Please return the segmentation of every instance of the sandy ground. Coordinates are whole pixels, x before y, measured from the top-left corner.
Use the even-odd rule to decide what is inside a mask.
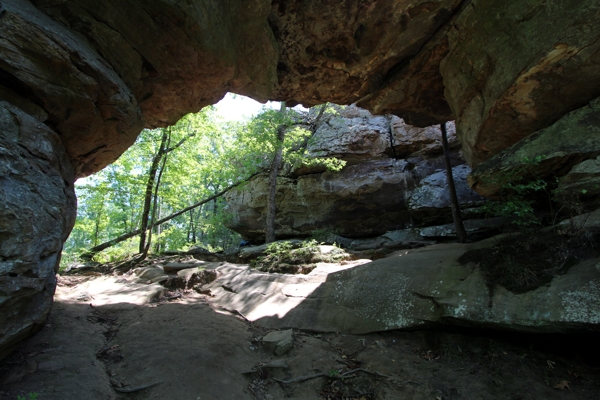
[[[508,336],[504,334],[479,336],[473,331],[444,331],[390,332],[362,335],[351,335],[294,331],[293,348],[285,355],[275,356],[261,344],[261,338],[271,331],[244,320],[241,316],[215,311],[210,304],[211,298],[191,291],[172,300],[160,285],[134,286],[116,277],[61,277],[55,298],[56,302],[45,327],[0,364],[0,399],[13,399],[36,392],[39,400],[130,399],[208,400],[213,399],[423,399],[438,400],[463,399],[600,399],[600,364],[597,359],[597,337]]]

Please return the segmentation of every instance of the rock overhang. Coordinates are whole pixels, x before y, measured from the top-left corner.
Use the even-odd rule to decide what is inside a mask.
[[[43,121],[59,132],[79,176],[89,175],[115,160],[133,141],[142,128],[173,125],[182,115],[218,101],[228,91],[246,95],[261,101],[280,100],[310,106],[325,102],[348,104],[355,102],[377,114],[392,113],[417,126],[428,126],[457,118],[458,133],[470,165],[478,164],[600,95],[600,72],[597,67],[600,56],[600,35],[594,27],[600,22],[600,5],[593,0],[581,0],[576,5],[562,1],[448,0],[426,1],[363,1],[323,2],[288,0],[239,2],[234,0],[176,2],[165,0],[110,0],[100,3],[90,0],[57,1],[39,0],[26,1],[6,0],[2,5],[1,85],[41,107],[48,117]]]

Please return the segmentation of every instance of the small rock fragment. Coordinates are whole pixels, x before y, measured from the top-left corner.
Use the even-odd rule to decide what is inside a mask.
[[[271,332],[263,337],[262,340],[263,346],[269,351],[273,353],[278,356],[282,355],[290,351],[293,345],[293,330],[289,329],[284,331],[275,331]]]

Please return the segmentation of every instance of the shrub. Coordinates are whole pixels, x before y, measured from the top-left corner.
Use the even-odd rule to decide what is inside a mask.
[[[322,254],[319,242],[313,239],[302,242],[299,247],[295,248],[292,242],[287,241],[275,242],[268,245],[265,256],[260,257],[250,263],[252,267],[261,271],[268,272],[288,273],[297,274],[308,274],[316,267],[316,263],[321,262],[337,262],[348,259],[352,257],[341,249],[335,246],[328,252]]]

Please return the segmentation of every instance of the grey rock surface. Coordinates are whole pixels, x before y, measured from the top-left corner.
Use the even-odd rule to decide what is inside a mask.
[[[600,332],[600,260],[594,258],[583,261],[564,274],[555,276],[550,283],[517,295],[498,285],[491,293],[481,272],[475,263],[462,264],[457,261],[467,250],[491,247],[496,243],[494,237],[482,242],[471,244],[440,244],[412,250],[401,250],[382,259],[356,266],[351,265],[332,267],[329,271],[317,269],[307,275],[288,275],[259,273],[242,266],[225,265],[218,268],[219,278],[208,286],[214,296],[211,300],[213,306],[236,310],[261,326],[277,329],[290,328],[332,332],[359,333],[426,327],[432,323],[539,333]],[[223,283],[233,291],[222,290]]]

